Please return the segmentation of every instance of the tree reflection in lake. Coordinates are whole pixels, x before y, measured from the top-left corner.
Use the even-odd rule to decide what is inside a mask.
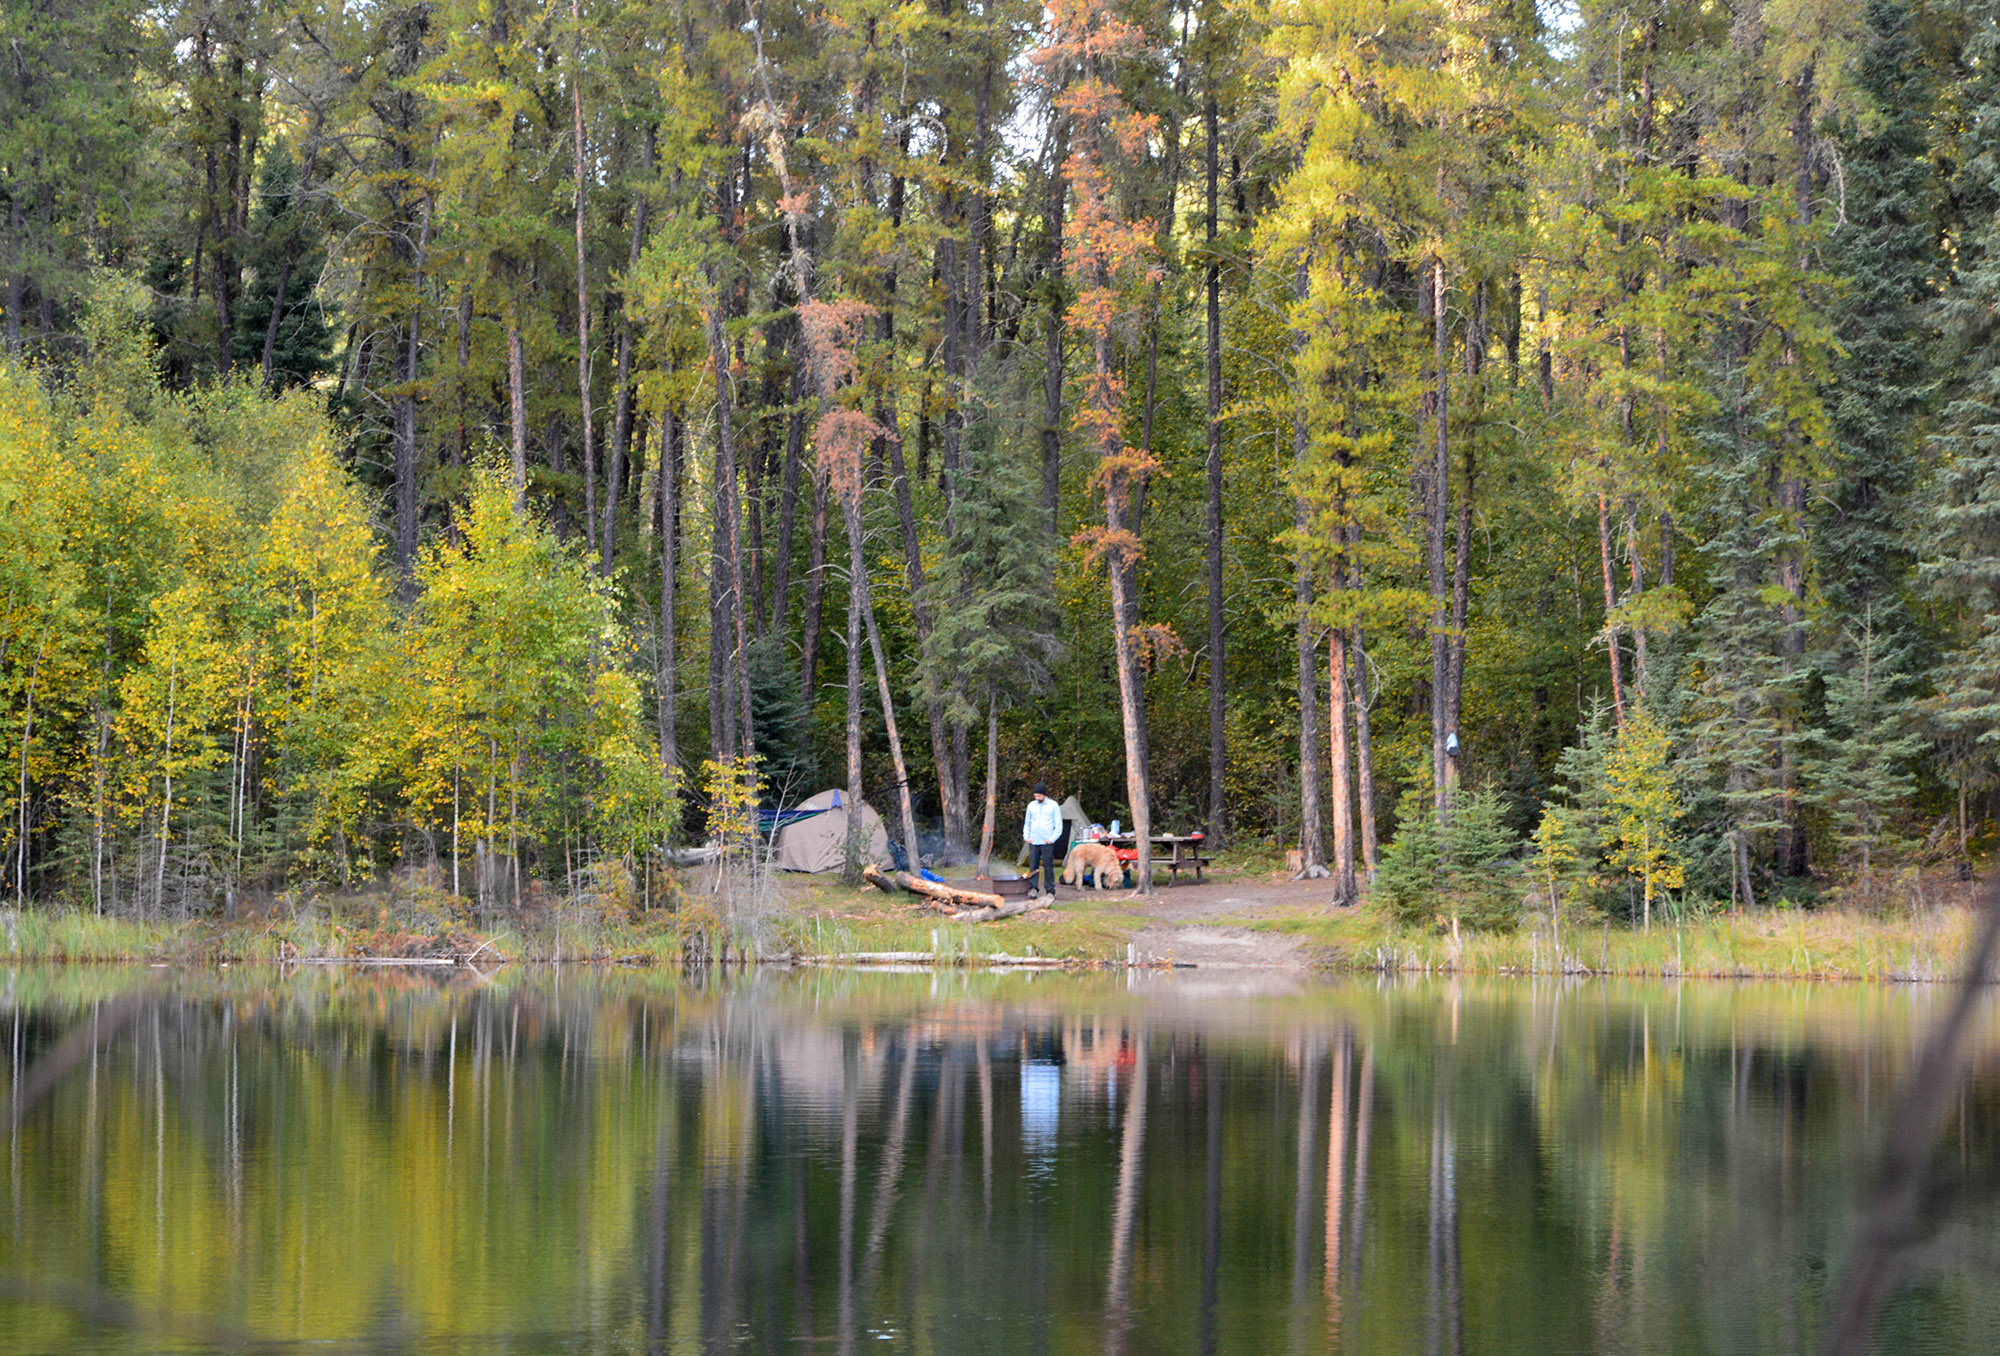
[[[1912,988],[1361,982],[1224,988],[1198,977],[761,974],[695,983],[633,973],[504,972],[497,978],[241,971],[187,976],[93,970],[0,972],[0,1015],[8,1040],[5,1227],[0,1229],[0,1352],[220,1350],[313,1340],[347,1350],[656,1352],[832,1350],[1321,1352],[1800,1351],[1812,1348],[1883,1108],[1940,993]],[[2000,1223],[1968,1210],[1955,1215],[1881,1319],[1883,1350],[1984,1353],[2000,1328],[1991,1276]],[[1989,1057],[1978,1064],[1937,1158],[1945,1198],[1979,1187],[2000,1131],[2000,1077]]]

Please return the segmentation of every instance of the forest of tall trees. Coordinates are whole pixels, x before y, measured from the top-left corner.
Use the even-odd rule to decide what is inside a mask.
[[[1344,903],[1375,878],[1417,901],[1497,852],[1531,856],[1546,888],[1649,918],[1666,895],[1734,905],[1886,894],[1909,869],[1966,858],[1994,822],[2000,753],[2000,4],[1992,0],[1734,0],[1730,3],[1491,0],[1047,0],[164,0],[0,0],[0,803],[8,896],[124,913],[182,915],[306,881],[349,883],[417,862],[482,900],[705,833],[710,798],[752,765],[767,804],[842,785],[931,852],[967,853],[1037,778],[1138,826],[1297,846]]]

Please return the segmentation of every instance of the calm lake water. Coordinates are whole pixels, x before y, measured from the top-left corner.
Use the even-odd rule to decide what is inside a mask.
[[[1472,1352],[1786,1352],[1811,1350],[1886,1115],[1941,992],[1909,987],[1220,979],[1205,973],[1133,976],[763,973],[693,983],[642,973],[506,970],[487,984],[459,974],[0,970],[8,1097],[36,1097],[6,1128],[0,1238],[0,1353],[285,1350],[397,1352]],[[1991,1189],[2000,1129],[2000,1061],[1984,1054],[1939,1151],[1933,1225],[1881,1327],[1882,1351],[1984,1353],[2000,1348],[2000,1218]],[[63,1076],[37,1097],[37,1067]]]

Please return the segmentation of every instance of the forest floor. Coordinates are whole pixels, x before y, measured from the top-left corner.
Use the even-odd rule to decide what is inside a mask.
[[[913,895],[846,887],[834,876],[779,876],[725,921],[711,902],[683,893],[681,908],[638,911],[629,896],[617,905],[568,900],[482,918],[440,890],[392,882],[371,892],[294,901],[230,921],[139,922],[95,917],[84,911],[0,910],[0,961],[132,961],[196,965],[240,961],[493,963],[556,961],[674,966],[690,958],[787,960],[803,964],[853,964],[885,959],[942,965],[1039,963],[1315,970],[1943,981],[1959,974],[1972,939],[1976,885],[1939,875],[1911,882],[1895,908],[1783,907],[1655,921],[1650,932],[1604,921],[1526,915],[1513,933],[1454,933],[1400,926],[1375,904],[1335,910],[1326,881],[1294,882],[1253,853],[1211,869],[1207,882],[1158,886],[1152,896],[1060,886],[1054,904],[992,923],[957,923]]]

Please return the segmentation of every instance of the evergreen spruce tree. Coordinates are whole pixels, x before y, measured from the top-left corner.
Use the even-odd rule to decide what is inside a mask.
[[[1061,649],[1054,637],[1055,611],[1049,594],[1045,536],[1039,530],[1038,491],[991,421],[967,429],[964,472],[955,512],[957,531],[937,573],[927,584],[936,626],[918,678],[924,698],[942,702],[952,720],[987,732],[986,828],[981,835],[980,864],[990,856],[997,792],[998,713],[1047,685],[1049,664]]]
[[[255,371],[262,364],[268,341],[272,350],[270,386],[277,390],[308,383],[332,369],[332,351],[336,327],[318,295],[318,283],[325,264],[323,228],[310,204],[301,199],[301,170],[283,141],[268,156],[262,171],[249,260],[253,271],[240,303],[232,350],[238,371]],[[269,329],[274,305],[280,308],[276,336]]]
[[[1834,316],[1844,354],[1825,400],[1835,436],[1835,472],[1817,503],[1812,536],[1816,578],[1833,617],[1849,620],[1872,609],[1872,631],[1902,631],[1908,623],[1896,601],[1912,567],[1906,498],[1915,485],[1933,370],[1925,308],[1933,299],[1941,262],[1929,209],[1933,172],[1927,156],[1935,77],[1918,45],[1907,0],[1869,0],[1869,40],[1856,61],[1855,80],[1874,106],[1872,123],[1847,128],[1843,150],[1846,219],[1832,230],[1829,265],[1846,283]],[[1822,669],[1846,667],[1840,640],[1854,633],[1844,624],[1833,628]]]
[[[1690,772],[1713,796],[1714,815],[1689,827],[1726,845],[1732,903],[1754,906],[1758,893],[1754,864],[1780,831],[1786,830],[1784,766],[1800,741],[1809,671],[1786,662],[1781,650],[1784,628],[1782,593],[1772,576],[1771,560],[1796,528],[1770,507],[1764,490],[1770,480],[1761,447],[1738,435],[1732,410],[1747,409],[1755,393],[1743,386],[1740,367],[1724,378],[1738,388],[1705,439],[1710,456],[1701,473],[1710,493],[1709,581],[1715,593],[1694,624],[1686,702],[1691,738]]]
[[[1915,797],[1918,782],[1912,768],[1927,741],[1915,728],[1915,705],[1904,693],[1909,684],[1907,645],[1898,645],[1875,623],[1872,608],[1849,631],[1845,648],[1851,661],[1825,674],[1826,726],[1812,752],[1812,798],[1827,818],[1838,859],[1853,872],[1857,895],[1865,901],[1875,894],[1877,866],[1904,841],[1897,831]]]

